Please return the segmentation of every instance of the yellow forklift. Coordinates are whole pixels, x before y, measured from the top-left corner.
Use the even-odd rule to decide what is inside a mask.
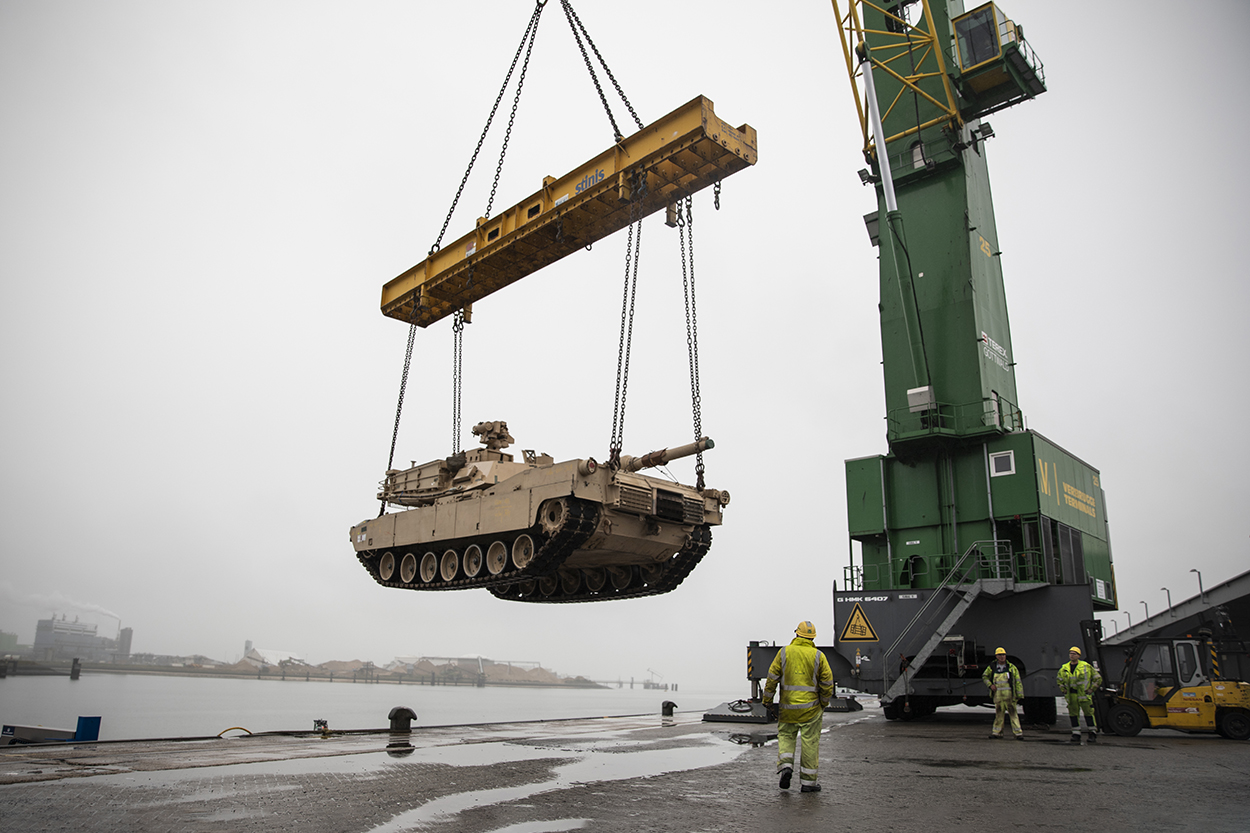
[[[1088,654],[1096,659],[1107,682],[1094,698],[1099,724],[1119,736],[1134,737],[1144,728],[1167,728],[1187,732],[1215,732],[1234,741],[1250,739],[1250,669],[1250,655],[1245,642],[1239,641],[1225,612],[1217,608],[1213,627],[1200,628],[1193,636],[1140,638],[1125,646],[1103,646],[1100,621],[1086,620],[1081,623]]]

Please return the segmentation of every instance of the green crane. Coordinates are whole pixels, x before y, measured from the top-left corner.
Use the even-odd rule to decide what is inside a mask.
[[[863,135],[866,166],[859,177],[876,189],[878,208],[864,218],[880,259],[880,320],[889,452],[845,462],[851,561],[835,594],[838,652],[851,664],[860,688],[881,694],[888,717],[921,717],[940,705],[989,700],[978,671],[1002,644],[1025,676],[1025,714],[1035,720],[1054,720],[1054,672],[1071,644],[1080,644],[1080,621],[1117,604],[1100,472],[1026,426],[1019,400],[999,246],[986,159],[986,143],[995,134],[983,117],[1046,92],[1044,68],[1017,25],[992,2],[965,13],[961,2],[832,0]]]

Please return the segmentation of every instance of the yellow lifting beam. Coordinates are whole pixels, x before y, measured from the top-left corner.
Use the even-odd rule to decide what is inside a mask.
[[[757,162],[757,138],[755,129],[745,124],[735,129],[715,115],[711,101],[701,95],[559,178],[544,177],[542,189],[489,220],[479,219],[475,229],[383,285],[380,308],[386,316],[425,327],[583,247]],[[646,172],[646,188],[631,211],[631,184],[638,172]]]

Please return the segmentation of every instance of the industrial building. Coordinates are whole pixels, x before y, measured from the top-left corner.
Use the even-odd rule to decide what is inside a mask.
[[[51,618],[37,621],[35,640],[32,649],[33,660],[42,661],[71,660],[75,658],[93,662],[113,662],[126,660],[130,655],[133,632],[131,628],[120,628],[116,639],[97,636],[97,624],[81,622],[76,618],[71,621],[63,614],[58,619],[55,615]]]

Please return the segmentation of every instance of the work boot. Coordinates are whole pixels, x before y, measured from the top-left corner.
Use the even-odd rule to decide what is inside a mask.
[[[1074,743],[1079,744],[1081,740],[1080,734],[1078,733],[1071,734],[1070,743]]]
[[[1024,737],[1022,733],[1021,734],[1017,734],[1014,736],[1015,740],[1019,741],[1023,741]]]
[[[1088,740],[1089,743],[1097,743],[1097,732],[1090,732]]]
[[[788,790],[790,788],[792,776],[792,769],[787,767],[781,771],[779,785],[780,789]]]
[[[989,737],[991,739],[1001,739],[1003,735],[996,733],[991,733]]]
[[[818,783],[809,785],[805,783],[801,788],[801,792],[805,793],[812,792],[821,792],[821,785]]]

